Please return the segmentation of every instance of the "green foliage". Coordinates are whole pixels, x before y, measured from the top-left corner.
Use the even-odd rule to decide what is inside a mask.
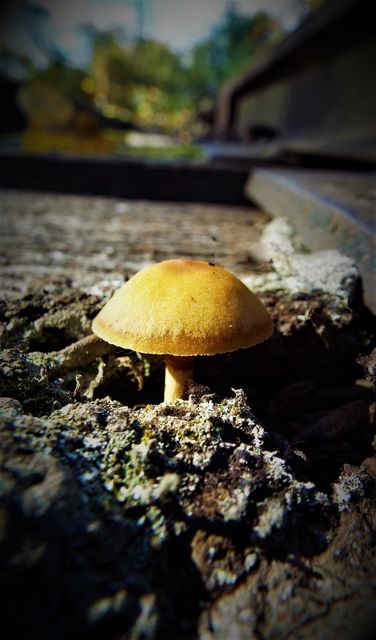
[[[78,97],[82,96],[81,83],[86,74],[83,70],[69,66],[64,61],[54,59],[46,68],[36,71],[33,77],[33,81],[37,81],[45,84],[51,86],[65,95]]]
[[[184,69],[178,56],[171,51],[168,46],[151,40],[142,40],[136,44],[133,53],[133,63],[139,79],[146,85],[151,87],[156,86],[165,91],[172,92],[176,92],[181,90],[181,84],[183,80]]]
[[[130,47],[121,47],[112,31],[104,34],[92,33],[92,57],[86,80],[82,83],[88,93],[93,95],[96,105],[107,115],[126,119],[136,126],[169,131],[180,130],[190,115],[187,110],[190,106],[185,88],[185,71],[177,55],[165,45],[151,40],[143,40]]]
[[[248,67],[255,56],[276,42],[281,35],[281,30],[277,22],[264,12],[259,12],[252,16],[243,16],[231,7],[226,13],[223,19],[212,31],[206,39],[193,48],[189,62],[184,63],[167,45],[150,40],[142,40],[130,47],[123,47],[118,42],[118,37],[114,32],[100,33],[92,31],[91,36],[93,53],[89,71],[91,82],[91,91],[96,97],[96,104],[108,115],[124,117],[137,126],[167,132],[177,132],[192,131],[196,110],[214,98],[222,84]]]
[[[87,118],[95,118],[95,110],[104,116],[124,121],[137,128],[180,135],[183,143],[189,142],[193,135],[202,132],[196,118],[197,111],[211,104],[222,85],[248,67],[259,53],[264,51],[281,37],[281,28],[266,12],[259,12],[250,17],[238,13],[233,7],[228,9],[220,23],[214,27],[208,37],[193,48],[189,60],[183,60],[166,45],[152,40],[141,40],[131,43],[126,41],[124,34],[121,30],[100,31],[90,25],[85,25],[81,28],[88,38],[91,49],[91,58],[87,69],[75,69],[68,65],[66,60],[51,49],[50,54],[50,64],[43,70],[31,69],[26,89],[21,99],[31,121],[39,125],[48,120],[51,125],[61,127],[68,122],[77,124],[77,110],[86,109],[82,126],[88,128]],[[54,119],[49,113],[58,105],[59,117]]]
[[[192,52],[192,59],[189,70],[190,82],[197,101],[209,97],[213,98],[221,86],[226,82],[249,67],[256,55],[263,53],[266,49],[278,41],[282,34],[279,24],[265,12],[259,12],[252,16],[241,15],[232,8],[227,11],[221,23],[213,29],[209,37],[195,47]]]

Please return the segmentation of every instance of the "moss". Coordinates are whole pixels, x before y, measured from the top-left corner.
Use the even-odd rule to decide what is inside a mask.
[[[138,523],[150,530],[150,543],[154,548],[169,535],[169,521],[174,522],[178,529],[195,519],[232,527],[248,527],[247,542],[265,545],[272,539],[277,528],[285,536],[292,525],[299,527],[304,515],[308,513],[319,522],[329,507],[329,501],[310,484],[298,481],[285,460],[265,447],[265,432],[253,417],[242,393],[238,390],[233,397],[216,404],[210,396],[195,404],[189,401],[181,401],[174,406],[156,405],[133,410],[108,399],[68,405],[50,415],[48,422],[30,420],[26,429],[24,416],[14,420],[13,425],[22,441],[27,442],[31,448],[51,452],[69,466],[80,484],[84,502],[99,501],[104,509],[115,503],[131,513],[134,508],[141,509]],[[181,515],[176,518],[177,507]]]
[[[238,390],[234,397],[217,404],[209,397],[196,404],[183,400],[175,406],[157,405],[133,410],[108,399],[68,405],[52,413],[47,422],[22,416],[12,421],[21,441],[35,450],[47,450],[70,466],[81,487],[85,500],[101,500],[104,506],[116,502],[128,511],[140,507],[154,539],[167,534],[165,518],[175,520],[174,510],[179,504],[181,522],[197,519],[237,526],[253,521],[253,529],[249,529],[249,542],[254,538],[259,544],[272,537],[276,528],[287,531],[293,514],[295,527],[305,512],[315,513],[318,520],[328,507],[327,500],[311,484],[299,481],[294,475],[285,460],[264,447],[265,432],[253,417],[242,393]],[[228,425],[232,425],[229,439]]]
[[[2,345],[8,347],[24,345],[29,351],[48,351],[59,349],[91,332],[91,320],[102,304],[98,297],[84,293],[71,287],[69,282],[60,281],[53,286],[37,288],[14,300],[9,300],[3,303],[0,309],[0,314],[4,327],[2,338]]]
[[[18,349],[7,349],[0,352],[0,396],[11,397],[19,400],[26,411],[38,416],[48,414],[53,410],[63,406],[72,399],[71,394],[63,387],[61,378],[49,379],[47,370],[42,359],[38,363],[26,356],[24,352]]]

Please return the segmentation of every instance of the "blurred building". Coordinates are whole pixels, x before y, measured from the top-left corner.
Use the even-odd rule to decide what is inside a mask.
[[[376,23],[373,16],[374,4],[369,0],[331,0],[308,16],[295,31],[291,34],[265,58],[228,84],[220,94],[215,120],[215,136],[221,139],[253,143],[263,141],[273,142],[275,152],[343,158],[368,161],[376,161],[376,89],[375,74],[376,52]]]

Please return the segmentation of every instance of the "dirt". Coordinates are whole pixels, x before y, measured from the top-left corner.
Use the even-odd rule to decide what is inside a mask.
[[[182,639],[192,640],[311,639],[371,640],[375,621],[376,562],[375,355],[374,319],[363,303],[359,286],[346,298],[319,289],[306,293],[283,289],[258,291],[275,321],[275,334],[263,344],[231,354],[198,358],[188,400],[172,405],[163,404],[163,359],[117,349],[91,335],[91,320],[119,283],[148,261],[184,254],[211,260],[215,245],[217,262],[241,275],[270,274],[271,265],[256,263],[250,247],[268,220],[256,210],[158,204],[9,192],[4,197],[7,225],[3,243],[4,295],[0,310],[1,517],[0,537],[3,625],[15,637],[23,637],[32,630],[39,638]],[[103,228],[110,229],[110,237],[103,241]]]

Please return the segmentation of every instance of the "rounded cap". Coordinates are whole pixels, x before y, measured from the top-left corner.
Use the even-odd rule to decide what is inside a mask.
[[[176,259],[160,262],[137,273],[113,295],[93,321],[93,332],[108,343],[143,353],[158,354],[169,354],[177,356],[212,355],[249,347],[268,338],[273,333],[273,324],[270,316],[262,302],[235,276],[223,268],[205,262],[186,259]]]

